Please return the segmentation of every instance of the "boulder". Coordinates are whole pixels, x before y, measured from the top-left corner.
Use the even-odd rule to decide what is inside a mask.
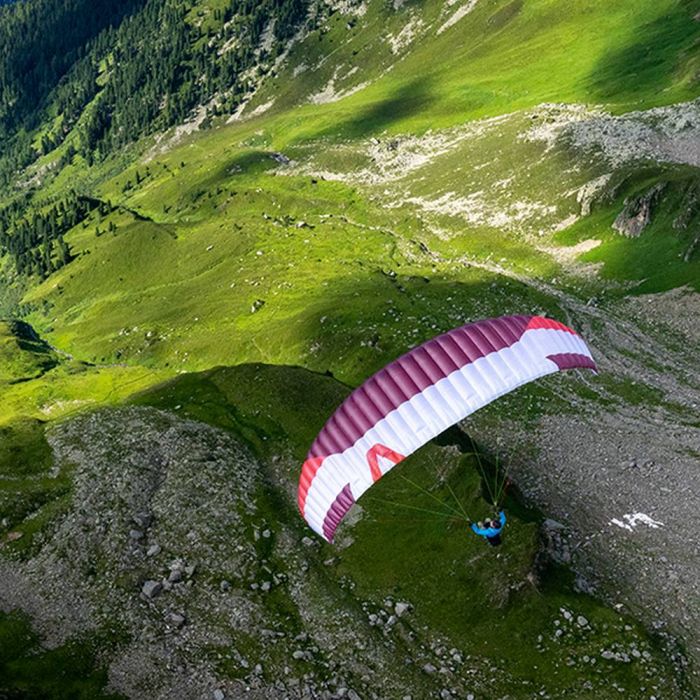
[[[182,628],[186,622],[186,618],[183,614],[176,612],[170,612],[166,618],[168,623],[178,629]]]
[[[163,590],[163,586],[161,582],[152,580],[146,580],[143,585],[141,591],[144,596],[149,599],[152,599],[158,596]]]
[[[147,529],[151,525],[152,521],[152,517],[150,513],[146,512],[138,512],[132,519],[137,526],[141,529]]]
[[[662,193],[667,183],[659,183],[643,194],[635,197],[626,199],[623,210],[616,218],[612,226],[615,230],[624,235],[630,237],[638,237],[650,222],[654,211],[660,199]]]
[[[394,607],[394,611],[397,617],[401,617],[405,614],[410,610],[410,604],[405,602],[397,602]]]

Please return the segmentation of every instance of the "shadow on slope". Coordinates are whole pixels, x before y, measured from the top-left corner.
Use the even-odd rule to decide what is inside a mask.
[[[350,116],[335,123],[317,133],[313,138],[320,138],[324,137],[357,139],[366,138],[371,135],[380,133],[397,123],[410,118],[415,115],[428,110],[435,99],[431,89],[429,77],[420,77],[400,85],[391,91],[388,96],[370,103],[359,109],[348,109]]]
[[[57,365],[59,361],[57,356],[48,344],[40,338],[29,324],[16,320],[0,321],[0,382],[16,383],[30,380],[41,376]]]
[[[331,370],[335,376],[355,386],[390,361],[430,338],[471,321],[508,314],[545,312],[555,317],[565,317],[555,299],[529,285],[464,265],[457,270],[407,267],[400,256],[386,255],[384,268],[365,266],[360,260],[355,263],[347,276],[337,278],[325,287],[323,295],[296,317],[288,332],[295,338],[303,338],[308,350],[302,356],[304,365],[320,371]],[[276,328],[275,335],[284,338],[285,329]]]
[[[653,21],[639,26],[630,26],[630,37],[624,45],[613,48],[602,57],[589,78],[590,85],[589,92],[591,99],[607,102],[622,103],[638,103],[640,90],[649,95],[658,94],[679,83],[685,85],[688,92],[688,99],[697,94],[699,61],[698,56],[698,44],[700,40],[700,23],[694,18],[700,10],[700,4],[695,0],[685,0],[674,4],[672,12],[661,15]],[[634,13],[630,13],[631,25]]]
[[[23,615],[16,612],[10,614],[0,613],[0,697],[9,700],[28,700],[32,698],[41,698],[45,700],[117,700],[123,696],[103,691],[108,681],[105,670],[96,666],[95,650],[91,645],[72,642],[53,649],[42,648],[38,635],[32,631],[30,621]]]
[[[620,289],[606,291],[611,296],[619,295],[656,293],[687,286],[700,291],[700,181],[694,169],[682,166],[649,166],[619,173],[594,204],[591,215],[582,218],[572,226],[556,234],[555,242],[566,245],[590,239],[599,239],[602,243],[579,257],[583,262],[602,263],[601,276],[624,283]],[[613,228],[613,224],[644,217],[648,206],[648,222],[637,235],[625,235]]]

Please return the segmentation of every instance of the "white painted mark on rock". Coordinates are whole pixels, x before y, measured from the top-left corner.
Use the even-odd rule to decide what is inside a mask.
[[[645,513],[635,513],[631,514],[625,514],[622,516],[623,520],[615,518],[611,519],[610,523],[627,530],[633,532],[635,527],[640,524],[643,524],[650,528],[657,529],[664,526],[663,522],[655,520]]]

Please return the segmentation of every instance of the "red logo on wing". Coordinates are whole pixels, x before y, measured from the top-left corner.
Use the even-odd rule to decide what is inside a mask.
[[[373,481],[377,481],[383,475],[378,462],[378,456],[390,460],[393,464],[397,464],[406,457],[398,453],[387,446],[377,443],[367,451],[366,458],[369,464]]]

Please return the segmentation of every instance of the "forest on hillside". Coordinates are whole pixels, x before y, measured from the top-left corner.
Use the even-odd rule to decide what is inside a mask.
[[[41,213],[31,185],[18,188],[22,170],[45,157],[44,169],[56,172],[79,157],[89,166],[144,136],[187,120],[197,106],[207,104],[207,117],[233,112],[270,60],[275,58],[306,16],[308,0],[232,0],[213,10],[200,8],[194,0],[127,0],[121,3],[81,0],[39,0],[3,7],[0,11],[0,191],[6,203],[0,211],[0,254],[10,253],[18,272],[44,276],[71,259],[61,237],[61,228],[76,217],[63,215],[57,207]],[[74,196],[56,206],[76,211]],[[260,48],[265,33],[265,49]]]

